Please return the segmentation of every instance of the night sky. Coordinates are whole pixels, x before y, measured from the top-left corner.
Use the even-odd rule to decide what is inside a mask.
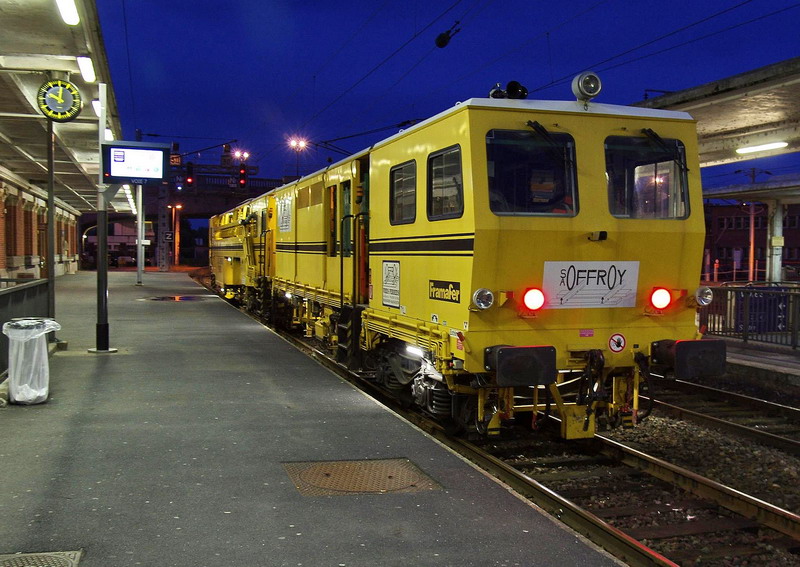
[[[180,152],[196,151],[237,138],[235,146],[251,153],[250,164],[260,166],[259,177],[278,177],[295,174],[296,156],[286,142],[295,135],[319,144],[327,141],[346,151],[357,151],[396,132],[401,122],[429,117],[464,99],[487,96],[492,85],[517,80],[530,90],[529,99],[573,99],[569,84],[575,74],[590,69],[600,74],[604,89],[596,101],[624,105],[644,99],[646,91],[682,90],[800,55],[800,3],[780,0],[672,0],[576,0],[569,2],[522,0],[407,0],[403,1],[267,0],[96,0],[126,140],[133,140],[138,127],[148,142],[180,142]],[[724,185],[746,181],[732,170],[755,166],[779,174],[800,173],[800,159],[795,155],[703,170],[706,185]],[[344,155],[314,145],[300,156],[300,173],[309,173]],[[218,147],[186,158],[202,163],[219,163]],[[450,31],[450,41],[444,48],[436,47],[437,36]]]

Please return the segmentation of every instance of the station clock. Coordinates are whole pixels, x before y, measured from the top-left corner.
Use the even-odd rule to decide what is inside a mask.
[[[82,101],[80,93],[76,86],[72,83],[68,81],[58,79],[56,80],[50,80],[41,85],[38,91],[37,98],[37,105],[45,116],[52,120],[59,122],[66,122],[74,119],[80,114],[82,106]]]

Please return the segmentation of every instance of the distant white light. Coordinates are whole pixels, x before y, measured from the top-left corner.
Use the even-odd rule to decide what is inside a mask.
[[[115,139],[112,131],[110,128],[106,128],[105,131],[104,137],[106,141],[112,141]]]
[[[91,83],[96,81],[96,75],[92,60],[90,57],[82,56],[78,56],[77,61],[82,77],[86,83]]]
[[[101,104],[100,100],[96,99],[95,99],[93,100],[92,101],[92,106],[95,113],[98,118],[101,116]]]
[[[64,22],[69,25],[76,25],[80,23],[80,19],[75,2],[74,0],[56,0],[59,11]]]
[[[745,147],[736,149],[736,153],[741,154],[746,154],[758,152],[784,148],[788,146],[788,142],[774,142],[771,143],[754,146]]]
[[[130,185],[125,184],[127,185],[123,185],[123,190],[127,199],[130,208],[133,215],[137,215],[137,209],[134,200]]]

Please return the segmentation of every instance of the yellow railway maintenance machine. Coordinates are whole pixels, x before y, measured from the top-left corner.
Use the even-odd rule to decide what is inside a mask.
[[[470,99],[345,160],[212,219],[212,264],[220,290],[261,310],[280,327],[299,327],[337,352],[337,359],[445,421],[486,433],[498,432],[502,422],[526,412],[535,424],[537,414],[555,405],[565,439],[591,437],[599,422],[628,425],[642,417],[638,394],[650,371],[684,377],[722,374],[725,363],[724,342],[698,339],[696,308],[711,301],[711,290],[698,287],[705,230],[694,121],[685,113],[597,104],[590,100],[599,90],[599,78],[585,73],[572,83],[578,101],[562,102],[502,98]]]

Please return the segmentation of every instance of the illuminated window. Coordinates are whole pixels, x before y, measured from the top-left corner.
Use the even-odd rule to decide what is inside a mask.
[[[502,130],[491,130],[486,135],[489,203],[492,212],[500,216],[521,215],[547,215],[574,216],[577,212],[577,195],[574,152],[574,139],[568,134],[543,130],[529,130],[520,131]]]
[[[658,138],[658,143],[647,137],[610,136],[605,142],[609,205],[612,215],[619,218],[652,219],[683,219],[688,217],[689,209],[684,147],[679,140]]]
[[[416,214],[416,163],[412,161],[395,167],[390,170],[390,222],[392,225],[414,223]]]
[[[428,195],[427,211],[429,220],[439,220],[461,217],[464,209],[463,184],[461,168],[460,147],[455,146],[430,155],[428,162]]]

